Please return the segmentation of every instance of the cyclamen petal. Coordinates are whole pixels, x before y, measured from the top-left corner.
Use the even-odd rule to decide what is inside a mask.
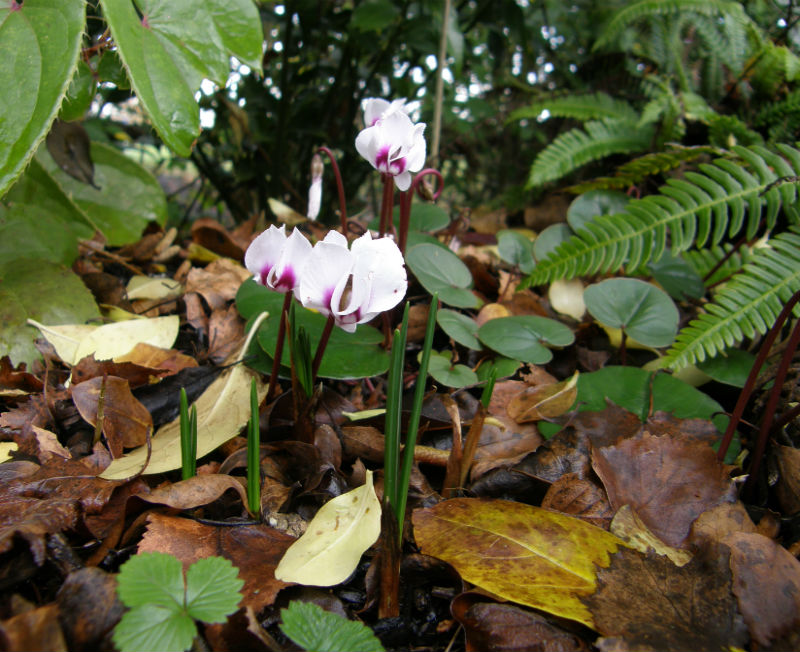
[[[254,276],[255,281],[272,289],[281,292],[293,291],[298,284],[300,272],[312,250],[311,244],[296,228],[287,239],[284,224],[279,229],[272,225],[252,242],[245,253],[245,266]]]

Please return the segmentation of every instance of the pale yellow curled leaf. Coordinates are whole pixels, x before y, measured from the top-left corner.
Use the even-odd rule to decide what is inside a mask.
[[[580,371],[576,371],[569,379],[555,383],[532,386],[525,389],[508,401],[507,410],[508,415],[520,424],[560,416],[566,413],[574,404],[577,396],[577,383]]]
[[[18,449],[18,445],[14,442],[0,442],[0,463],[11,460],[12,458],[10,454]]]
[[[197,457],[201,458],[240,433],[250,418],[250,395],[251,379],[255,378],[259,402],[264,400],[268,387],[261,379],[260,375],[239,363],[223,371],[195,402],[198,422]],[[181,467],[180,418],[162,426],[152,438],[152,457],[143,474],[153,474],[167,472]],[[142,446],[113,461],[99,477],[112,480],[128,478],[141,470],[147,458],[147,447]]]
[[[604,325],[599,322],[594,322],[604,330],[608,337],[611,346],[618,348],[621,346],[622,338],[622,330]],[[626,347],[630,349],[648,350],[658,354],[658,351],[652,347],[645,345],[630,337],[626,337]]]
[[[106,304],[99,304],[103,317],[109,322],[118,322],[136,319],[147,319],[147,317],[125,310],[117,306]]]
[[[78,325],[47,326],[29,319],[28,323],[39,329],[42,334],[54,347],[59,356],[66,364],[75,365],[84,357],[93,354],[96,360],[108,360],[128,353],[139,343],[145,343],[164,348],[171,348],[177,337],[180,321],[177,315],[145,319],[135,319],[105,324],[100,326]]]
[[[157,278],[137,275],[132,277],[129,281],[126,287],[127,296],[129,300],[145,299],[148,300],[164,300],[179,297],[183,292],[183,288],[182,284],[174,280],[167,278]]]
[[[378,408],[374,409],[370,409],[353,412],[342,411],[341,414],[351,421],[356,421],[370,419],[385,414],[385,408]]]
[[[580,279],[572,279],[570,280],[557,280],[552,282],[548,290],[548,298],[552,308],[558,313],[567,315],[572,317],[579,322],[585,313],[586,309],[583,297],[584,289],[584,285]]]
[[[331,500],[320,509],[309,524],[304,535],[289,547],[275,570],[275,578],[282,581],[315,586],[331,586],[344,582],[356,568],[363,553],[379,538],[381,523],[381,507],[374,489],[371,471],[367,471],[366,481],[364,485]]]
[[[692,555],[689,551],[673,548],[656,537],[641,520],[631,506],[626,504],[622,506],[612,520],[610,526],[610,532],[624,540],[631,547],[646,554],[650,548],[657,554],[668,557],[676,566],[682,567],[692,559]]]

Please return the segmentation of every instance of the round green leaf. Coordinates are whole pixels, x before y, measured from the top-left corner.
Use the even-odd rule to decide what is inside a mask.
[[[610,215],[623,212],[630,198],[623,192],[611,190],[593,190],[585,193],[576,198],[570,205],[567,212],[567,222],[572,229],[576,231],[595,218],[604,215]]]
[[[47,325],[78,324],[100,318],[99,310],[91,293],[76,274],[62,266],[43,259],[8,259],[0,256],[0,351],[10,356],[12,366],[24,362],[30,366],[40,355],[34,344],[38,331],[26,323],[28,318]],[[6,235],[0,235],[0,242],[4,241]]]
[[[501,259],[508,263],[517,267],[524,273],[530,273],[535,265],[533,257],[533,242],[523,234],[515,231],[504,230],[497,233],[498,245],[498,252]]]
[[[545,317],[524,315],[504,317],[490,320],[481,326],[478,332],[478,337],[483,344],[507,357],[535,364],[544,364],[552,360],[552,353],[546,345],[562,347],[573,343],[574,336],[571,330],[560,322]]]
[[[92,142],[90,152],[94,167],[94,182],[97,188],[77,180],[59,168],[46,148],[40,148],[37,157],[42,165],[71,196],[75,202],[91,219],[106,237],[110,245],[119,246],[137,241],[150,221],[163,225],[167,218],[167,204],[165,195],[159,183],[151,173],[114,147],[98,142]]]
[[[479,365],[476,371],[479,381],[484,382],[488,380],[491,374],[493,369],[497,369],[496,379],[499,380],[513,375],[522,364],[521,361],[503,357],[498,357],[493,360],[485,360]]]
[[[755,362],[755,356],[748,352],[737,349],[728,349],[714,357],[696,364],[698,368],[709,376],[715,381],[737,387],[744,387],[748,376]]]
[[[533,243],[533,253],[535,261],[541,261],[548,255],[555,250],[557,246],[566,241],[574,234],[568,225],[563,224],[554,224],[547,227],[542,231]]]
[[[450,224],[450,218],[446,211],[438,205],[431,203],[418,203],[412,203],[409,219],[409,235],[414,232],[427,233],[432,233],[441,230]],[[393,213],[393,222],[396,229],[399,229],[399,207],[396,207]],[[377,230],[380,223],[379,219],[375,218],[368,225],[370,229]]]
[[[440,309],[437,314],[437,323],[444,330],[447,335],[460,344],[468,348],[475,350],[481,350],[482,346],[477,337],[478,326],[474,319],[456,311],[448,309]]]
[[[449,352],[441,352],[431,351],[431,355],[429,363],[428,372],[438,383],[450,387],[458,388],[473,385],[479,382],[477,374],[467,366],[458,364],[452,365]]]
[[[660,347],[667,346],[673,342],[678,327],[679,313],[673,302],[666,293],[652,285],[638,279],[620,278],[612,278],[590,286],[584,291],[584,299],[587,309],[593,317],[606,326],[623,329],[630,337],[647,346]]]
[[[442,302],[456,307],[467,308],[474,308],[479,306],[479,300],[469,289],[472,285],[472,276],[465,264],[452,252],[436,245],[423,243],[415,246],[408,250],[406,257],[406,264],[426,290],[431,294],[438,292]]]
[[[389,356],[380,345],[383,341],[382,333],[364,324],[358,326],[354,334],[335,327],[332,332],[319,369],[319,377],[342,379],[370,377],[383,374],[388,370]],[[242,284],[236,298],[237,309],[244,318],[250,320],[265,309],[269,314],[260,329],[256,339],[269,360],[253,366],[266,370],[271,368],[271,361],[274,354],[284,295],[270,290],[250,279]],[[303,326],[309,335],[313,355],[326,321],[321,314],[297,306],[296,314],[299,326]],[[281,362],[288,370],[290,363],[289,345],[285,343]]]
[[[705,295],[705,288],[703,280],[693,267],[686,262],[680,254],[674,256],[669,251],[656,262],[651,262],[648,266],[655,280],[675,299],[681,301],[691,298],[699,299]]]
[[[5,2],[0,6],[0,49],[3,53],[0,63],[0,173],[0,195],[1,197],[21,172],[44,137],[58,110],[76,67],[85,24],[86,3],[61,0],[29,0],[20,4]]]

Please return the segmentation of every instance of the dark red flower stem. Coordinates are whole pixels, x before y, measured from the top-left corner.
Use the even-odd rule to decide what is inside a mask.
[[[322,146],[317,151],[326,154],[330,162],[334,172],[337,188],[340,209],[341,231],[343,235],[347,236],[347,217],[344,188],[339,168],[336,160],[333,154],[329,148]]]
[[[318,371],[329,339],[335,322],[333,315],[329,315],[320,338],[313,362],[312,363],[312,386],[316,381]]]
[[[400,216],[398,236],[398,247],[404,255],[407,242],[407,237],[409,226],[411,206],[414,193],[416,191],[424,198],[422,185],[421,184],[425,176],[432,175],[436,177],[438,182],[436,190],[432,198],[434,202],[440,196],[443,189],[443,178],[440,172],[433,168],[426,168],[418,173],[414,178],[408,191],[402,193],[400,199]]]
[[[379,237],[383,237],[390,228],[393,208],[394,192],[394,180],[392,175],[386,174],[381,174],[384,183],[381,207],[379,227]]]
[[[281,312],[272,368],[270,378],[267,395],[267,400],[271,399],[276,386],[285,338],[286,328],[286,320],[293,296],[291,292],[286,292]]]

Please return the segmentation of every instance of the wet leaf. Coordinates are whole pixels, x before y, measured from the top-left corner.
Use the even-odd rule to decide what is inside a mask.
[[[178,509],[191,509],[209,504],[222,496],[227,490],[232,489],[236,491],[242,500],[242,505],[247,505],[247,497],[246,490],[242,483],[232,476],[223,474],[202,474],[178,482],[170,483],[152,490],[145,494],[139,494],[139,498],[150,503],[161,504]]]
[[[597,484],[586,478],[580,478],[576,473],[567,473],[558,478],[549,488],[541,504],[541,508],[559,511],[582,519],[602,529],[609,530],[609,526],[614,515],[605,493]],[[611,531],[619,536],[618,532]]]
[[[730,564],[733,575],[733,592],[737,596],[740,610],[755,642],[760,646],[768,647],[775,639],[779,639],[800,627],[800,562],[785,549],[772,540],[760,534],[743,532],[729,535],[722,541],[731,549]]]
[[[6,620],[0,621],[0,635],[4,642],[4,648],[10,651],[39,650],[46,650],[50,652],[67,652],[67,647],[59,623],[59,610],[57,605],[49,604],[44,606],[21,613]]]
[[[701,513],[721,502],[733,502],[735,490],[724,466],[718,461],[712,448],[703,442],[680,440],[669,437],[654,437],[646,431],[633,438],[622,440],[617,445],[594,449],[592,453],[592,466],[605,485],[612,506],[617,510],[627,504],[631,505],[646,526],[660,539],[671,546],[683,547],[692,523]]]
[[[288,549],[275,571],[275,578],[284,581],[316,586],[331,586],[341,583],[355,570],[363,554],[377,539],[380,533],[381,515],[381,506],[374,489],[371,471],[367,471],[365,484],[327,502],[317,513],[309,524],[305,534]]]
[[[10,497],[4,496],[0,508],[0,552],[7,552],[12,548],[15,536],[21,537],[29,544],[35,564],[40,565],[45,561],[45,536],[75,527],[78,516],[78,505],[75,500],[59,498],[45,500],[28,497]]]
[[[72,388],[73,401],[84,420],[96,427],[102,398],[102,429],[114,458],[120,457],[124,449],[144,445],[148,432],[152,430],[152,419],[150,413],[132,394],[127,380],[113,376],[93,378],[77,385]]]
[[[579,599],[594,592],[596,568],[609,564],[609,555],[625,544],[613,535],[576,518],[524,504],[507,501],[458,498],[444,501],[432,508],[415,510],[413,514],[414,536],[423,553],[442,559],[453,565],[464,579],[495,595],[594,627],[592,616]]]
[[[610,526],[610,531],[628,543],[629,546],[645,554],[650,550],[659,555],[668,557],[676,566],[683,566],[692,559],[691,553],[685,550],[680,550],[667,545],[656,537],[652,533],[641,520],[630,505],[624,505],[615,514]]]
[[[95,567],[86,567],[70,573],[64,581],[56,597],[56,603],[59,607],[60,623],[70,650],[82,651],[111,649],[111,632],[123,614],[124,608],[116,593],[116,576]]]
[[[747,640],[746,630],[737,611],[736,601],[731,593],[731,584],[726,555],[715,556],[706,561],[697,557],[680,569],[665,557],[654,556],[644,557],[640,553],[623,549],[613,556],[609,568],[598,569],[597,592],[583,600],[593,615],[597,628],[604,636],[623,638],[629,649],[653,649],[666,652],[684,652],[688,650],[726,650],[743,647]]]

